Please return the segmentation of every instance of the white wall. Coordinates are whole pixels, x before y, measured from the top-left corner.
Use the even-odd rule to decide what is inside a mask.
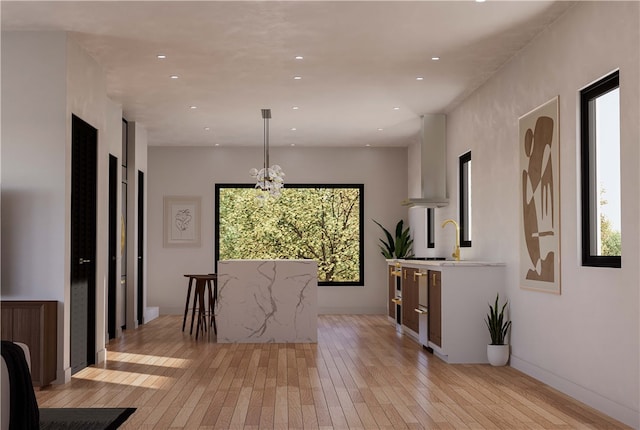
[[[65,35],[53,33],[6,33],[2,32],[2,227],[2,299],[21,299],[64,300],[65,270],[65,234],[64,227],[66,212],[65,200],[66,108],[66,74]]]
[[[72,136],[71,123],[72,113],[98,130],[97,165],[97,184],[96,259],[95,263],[96,279],[96,362],[103,362],[106,356],[106,295],[108,268],[108,190],[109,168],[108,159],[110,140],[114,140],[122,134],[118,126],[120,122],[107,126],[107,119],[113,118],[107,114],[110,106],[106,94],[106,78],[101,66],[72,40],[67,37],[67,107],[66,184],[65,261],[70,262],[71,210],[71,146]],[[70,306],[65,306],[65,355],[70,351],[69,339],[66,322],[70,322]],[[65,287],[65,304],[70,302],[70,286]],[[70,263],[65,263],[65,278],[70,280]]]
[[[160,307],[160,313],[182,313],[186,296],[186,273],[208,273],[214,268],[214,183],[251,183],[248,169],[262,165],[262,148],[179,148],[149,147],[148,268],[148,304]],[[323,313],[386,313],[387,288],[386,263],[376,246],[383,232],[371,221],[372,217],[391,229],[401,217],[406,220],[406,209],[398,204],[406,195],[407,186],[406,171],[407,167],[406,148],[271,148],[271,162],[282,165],[288,183],[364,183],[364,223],[365,287],[320,287],[318,295],[319,311]],[[201,248],[163,248],[163,199],[165,195],[202,196]]]
[[[107,104],[107,119],[106,121],[109,131],[106,138],[106,146],[108,154],[117,157],[117,193],[116,212],[118,219],[116,230],[117,245],[116,248],[116,273],[115,277],[116,281],[116,337],[121,336],[121,330],[119,322],[124,321],[124,316],[121,311],[123,302],[125,298],[121,291],[120,282],[122,269],[121,264],[120,251],[121,225],[120,218],[122,203],[121,193],[122,171],[122,119],[123,115],[121,105],[109,100]],[[107,182],[107,194],[106,198],[108,199],[108,183],[109,179],[108,164],[107,160],[107,170],[105,173],[105,179]],[[107,268],[105,293],[108,298],[108,261]],[[106,240],[107,251],[108,253],[108,239]],[[106,220],[108,234],[108,216]],[[105,297],[105,305],[109,301]],[[109,328],[105,326],[105,334]],[[107,199],[104,204],[110,204]]]
[[[138,277],[138,196],[139,190],[138,171],[144,172],[143,195],[143,213],[147,215],[148,188],[149,178],[147,174],[147,131],[141,124],[129,121],[128,126],[129,140],[127,166],[127,238],[127,275],[126,322],[127,328],[134,328],[138,327],[137,316],[138,297],[137,293]],[[146,290],[148,261],[143,267],[143,298],[147,303],[143,303],[144,310],[148,302]],[[145,222],[143,236],[143,256],[147,254],[147,222]]]
[[[500,70],[495,76],[448,115],[448,185],[451,205],[438,211],[437,223],[446,217],[458,218],[457,157],[470,149],[472,153],[473,225],[472,248],[462,248],[462,258],[501,260],[507,263],[508,295],[513,323],[511,365],[632,426],[640,427],[640,320],[640,268],[639,160],[640,76],[639,72],[640,2],[584,2],[576,5]],[[579,176],[578,91],[616,68],[620,68],[622,212],[623,252],[621,269],[581,267]],[[561,272],[562,293],[555,295],[520,289],[518,283],[520,175],[519,170],[518,117],[556,96],[560,97]],[[452,242],[452,230],[444,233],[444,243]]]
[[[64,379],[64,368],[68,367],[68,355],[64,356],[64,316],[65,286],[69,284],[67,242],[65,223],[67,216],[66,187],[66,152],[67,142],[66,113],[66,35],[58,33],[3,33],[2,38],[2,224],[2,300],[58,300],[58,380]]]
[[[2,32],[2,40],[2,237],[2,300],[58,300],[58,383],[70,380],[69,351],[70,315],[68,306],[70,295],[70,249],[71,137],[71,115],[75,114],[98,129],[98,182],[96,284],[96,361],[102,361],[105,355],[105,295],[107,268],[108,150],[120,136],[120,119],[116,124],[112,106],[106,96],[106,81],[100,66],[63,32]]]

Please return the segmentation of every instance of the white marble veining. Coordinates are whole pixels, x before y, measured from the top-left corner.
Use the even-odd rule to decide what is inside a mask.
[[[216,309],[217,341],[223,343],[278,343],[293,342],[302,343],[317,342],[317,263],[313,260],[226,260],[218,262],[218,304]]]

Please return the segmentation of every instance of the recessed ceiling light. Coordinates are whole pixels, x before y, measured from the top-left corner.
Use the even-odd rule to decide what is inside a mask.
[[[167,58],[166,55],[162,54],[158,54],[157,57],[159,59],[165,59]]]
[[[173,79],[177,79],[180,77],[177,75],[171,75],[170,78]]]
[[[369,147],[371,146],[371,144],[367,144],[364,146]]]
[[[197,106],[191,105],[193,106],[188,107],[193,110],[193,109],[197,109]]]
[[[300,80],[303,78],[300,76],[294,76],[294,78],[292,79],[296,80]]]
[[[400,107],[393,107],[393,110],[400,110]]]
[[[292,147],[296,146],[295,143],[291,143],[290,146]]]
[[[416,80],[419,81],[423,81],[424,79],[424,77],[416,77]]]
[[[292,109],[295,110],[299,110],[299,107],[297,106],[293,106]]]
[[[474,0],[479,3],[485,2],[485,0]]]
[[[210,131],[210,127],[204,127],[205,132],[206,131]]]
[[[220,145],[221,144],[217,143],[213,146],[219,147]]]
[[[440,57],[437,56],[433,56],[431,59],[434,61],[436,61],[440,60]]]
[[[301,56],[296,56],[295,59],[297,60],[301,60],[305,57]]]
[[[378,128],[377,131],[383,131],[383,128]]]
[[[289,130],[293,131],[296,131],[298,129],[294,127]]]

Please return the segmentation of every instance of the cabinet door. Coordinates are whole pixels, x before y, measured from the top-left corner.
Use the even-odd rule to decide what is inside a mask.
[[[1,310],[2,336],[3,340],[10,340],[26,344],[29,348],[31,359],[31,375],[34,387],[47,385],[56,378],[57,362],[57,301],[3,301],[0,305]]]
[[[0,336],[2,340],[13,341],[13,313],[12,309],[10,309],[3,307],[0,314],[1,321],[0,322]]]
[[[402,268],[402,314],[403,318],[402,321],[405,326],[417,333],[419,332],[418,314],[414,311],[418,306],[418,282],[416,277],[414,276],[418,269],[412,268]]]
[[[442,310],[441,301],[441,271],[428,271],[428,298],[429,314],[428,321],[429,333],[428,340],[440,347],[442,346],[442,322],[441,314]]]
[[[393,274],[394,270],[394,266],[389,265],[388,268],[388,315],[395,320],[396,317],[395,312],[395,304],[392,300],[395,298],[396,290],[396,278]]]

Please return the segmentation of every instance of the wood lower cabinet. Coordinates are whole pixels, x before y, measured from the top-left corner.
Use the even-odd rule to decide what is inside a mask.
[[[389,265],[389,316],[393,318],[392,309],[403,310],[395,313],[396,323],[406,328],[406,333],[424,345],[432,349],[434,354],[448,363],[487,363],[486,345],[491,341],[484,322],[489,303],[493,303],[497,292],[505,298],[505,272],[503,263],[479,262],[468,262],[400,260],[395,267]],[[428,308],[426,314],[415,312],[416,307],[423,311]],[[420,281],[420,276],[427,276],[427,282]],[[399,273],[401,277],[392,277],[392,272]],[[397,300],[400,305],[394,306],[393,300]],[[402,290],[401,295],[397,293],[400,286]]]
[[[394,274],[394,266],[389,264],[388,269],[388,316],[395,320],[396,316],[395,308],[395,304],[393,300],[396,296],[396,282],[397,278]]]
[[[415,275],[420,271],[415,268],[410,268],[404,267],[402,271],[402,321],[403,325],[412,330],[417,334],[419,333],[419,320],[418,315],[415,311],[418,306],[419,298],[418,279]]]
[[[56,379],[57,359],[57,301],[2,301],[0,305],[1,319],[1,328],[0,333],[3,340],[25,343],[29,347],[31,358],[31,373],[33,386],[46,386]]]
[[[429,305],[428,322],[428,329],[429,333],[428,340],[438,346],[442,346],[442,295],[441,272],[439,271],[428,270],[428,301]]]

